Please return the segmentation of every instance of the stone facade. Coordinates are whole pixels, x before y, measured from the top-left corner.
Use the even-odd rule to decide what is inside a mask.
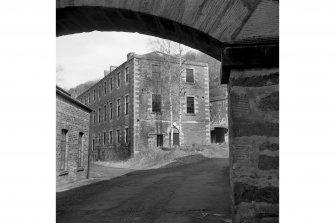
[[[168,85],[169,81],[169,76],[164,70],[165,63],[160,55],[151,54],[135,58],[135,71],[134,75],[135,79],[134,89],[135,97],[135,109],[134,120],[136,149],[157,148],[157,135],[162,135],[163,139],[163,147],[170,147],[169,135],[170,129],[170,116],[169,89]],[[187,61],[183,67],[181,78],[181,103],[179,103],[179,79],[177,75],[172,76],[172,82],[173,122],[175,122],[174,133],[177,138],[179,134],[180,146],[185,147],[208,144],[210,143],[209,106],[209,91],[208,68],[207,64]],[[162,97],[162,111],[159,113],[152,112],[152,94],[160,94]],[[186,110],[186,98],[190,96],[194,97],[195,109],[194,114],[188,114]],[[194,72],[194,82],[190,83],[186,82],[186,69],[192,69]],[[151,65],[160,65],[162,70],[160,75],[152,75]],[[178,74],[179,65],[178,61],[173,61],[171,65],[174,74]],[[179,111],[181,105],[181,123],[179,123]]]
[[[219,100],[214,100],[210,101],[210,110],[211,130],[211,143],[228,143],[228,102],[227,98]]]
[[[169,81],[169,77],[166,71],[167,62],[164,55],[157,52],[154,52],[143,55],[138,55],[134,53],[129,53],[127,57],[127,61],[120,66],[113,70],[100,81],[77,98],[93,109],[93,117],[91,123],[91,145],[94,151],[93,160],[114,160],[127,158],[139,151],[150,148],[169,147],[170,118],[169,89],[168,85]],[[207,64],[192,62],[186,62],[183,66],[183,70],[180,81],[182,91],[179,91],[179,79],[176,71],[179,69],[179,62],[172,59],[170,65],[172,74],[172,82],[173,122],[175,122],[174,131],[175,141],[178,136],[180,146],[187,147],[206,144],[210,144],[209,103],[209,92],[208,69]],[[160,108],[159,112],[153,112],[152,103],[153,94],[159,94],[161,98]],[[194,113],[189,115],[186,111],[186,97],[194,97]],[[186,69],[193,69],[194,79],[194,83],[186,83]],[[179,92],[181,92],[181,126],[179,122]],[[120,116],[117,116],[117,100],[120,100]],[[101,108],[102,117],[100,124],[98,118],[99,108]],[[117,85],[118,74],[120,75],[121,85],[118,89]],[[128,98],[128,114],[126,114],[126,95]],[[118,144],[117,135],[118,129],[120,133],[120,141]],[[101,88],[101,97],[98,96],[99,88]],[[126,85],[126,72],[128,75],[128,82]],[[96,92],[95,100],[93,99],[94,91]],[[104,113],[106,105],[106,120]],[[106,95],[104,88],[106,82]],[[153,73],[153,67],[157,68]],[[112,82],[112,88],[109,86]],[[128,140],[125,139],[127,134]]]
[[[210,82],[210,105],[211,137],[211,143],[228,143],[228,100],[227,85],[222,85],[218,74],[216,78],[211,77]],[[213,73],[212,76],[216,76],[217,73]]]
[[[78,181],[86,178],[88,173],[88,159],[89,137],[89,131],[90,115],[91,109],[85,106],[78,101],[74,99],[65,91],[58,87],[56,89],[56,173],[57,185]]]
[[[90,127],[92,158],[94,160],[111,160],[126,159],[132,155],[133,147],[133,143],[130,137],[133,133],[133,108],[132,104],[133,98],[133,73],[134,69],[133,64],[133,59],[128,58],[128,60],[118,67],[113,67],[109,72],[105,72],[105,76],[101,80],[86,91],[77,97],[81,102],[93,109]],[[127,127],[129,132],[128,138],[129,138],[128,142],[125,142],[125,133]],[[128,99],[128,111],[126,115],[126,96]],[[126,82],[126,71],[128,75],[128,79]],[[118,132],[119,134],[119,142],[118,139]]]
[[[233,193],[233,209],[234,217],[233,222],[279,222],[279,73],[278,68],[256,68],[254,69],[232,69],[230,74],[229,95],[231,109],[229,110],[230,138],[230,150],[231,182]]]

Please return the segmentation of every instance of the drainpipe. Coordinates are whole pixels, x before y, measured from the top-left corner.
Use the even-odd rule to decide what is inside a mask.
[[[87,163],[88,161],[87,166],[87,174],[86,178],[89,179],[90,177],[90,164],[91,148],[90,149],[91,142],[90,144],[91,140],[90,127],[89,129],[89,135],[88,150],[88,158]],[[89,128],[91,124],[91,122],[92,116],[91,118],[92,113],[90,113],[90,119]]]

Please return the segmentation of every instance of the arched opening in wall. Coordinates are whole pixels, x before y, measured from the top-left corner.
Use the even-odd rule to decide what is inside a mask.
[[[228,136],[227,138],[228,129],[223,127],[213,127],[213,130],[211,130],[211,143],[215,143],[217,144],[224,143],[228,142]]]
[[[218,117],[228,123],[227,114],[212,115],[210,107],[212,103],[226,106],[222,101],[227,100],[221,80],[220,71],[221,43],[217,40],[201,31],[167,19],[143,13],[120,9],[92,7],[71,7],[57,9],[57,35],[61,38],[68,35],[93,35],[97,33],[75,34],[97,30],[136,32],[172,40],[200,51],[185,53],[178,57],[178,52],[169,54],[158,50],[142,53],[131,50],[125,55],[117,55],[123,58],[119,64],[109,64],[102,77],[92,83],[80,85],[79,91],[72,91],[77,99],[92,110],[89,126],[89,136],[87,155],[88,164],[87,170],[91,177],[96,178],[106,177],[109,181],[96,185],[89,185],[90,194],[85,193],[82,188],[82,203],[76,203],[77,207],[82,205],[99,207],[94,219],[110,219],[117,221],[128,219],[134,220],[139,219],[143,222],[156,221],[160,222],[202,218],[208,222],[216,220],[229,221],[231,213],[228,148],[211,142],[211,123],[217,121],[211,117]],[[60,193],[56,209],[63,213],[58,216],[59,221],[73,219],[83,222],[93,220],[93,215],[79,215],[80,209],[73,208],[72,204],[67,204]],[[228,132],[219,127],[215,129],[218,141],[227,142],[219,136]],[[85,44],[99,43],[100,50],[104,48],[102,39],[93,39]],[[112,208],[105,199],[109,198],[120,207]],[[127,175],[117,179],[111,178],[132,171],[131,175]],[[77,63],[83,69],[88,63]],[[99,191],[100,186],[112,189]],[[228,111],[225,107],[215,111]],[[72,213],[67,212],[68,208],[72,209]],[[82,52],[86,47],[79,47]],[[94,58],[89,63],[96,63]],[[79,61],[79,56],[73,61]],[[115,50],[110,48],[111,54]],[[105,205],[98,206],[106,201]],[[163,42],[162,48],[166,47]]]

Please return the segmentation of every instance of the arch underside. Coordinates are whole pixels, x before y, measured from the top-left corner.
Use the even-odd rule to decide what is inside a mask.
[[[121,9],[97,7],[88,7],[83,6],[79,7],[70,7],[59,9],[57,9],[56,36],[60,36],[93,31],[112,31],[135,32],[171,40],[177,42],[179,42],[192,48],[198,49],[203,52],[215,58],[220,60],[222,43],[219,41],[201,32],[176,22],[166,19],[150,15]]]
[[[197,49],[211,56],[216,59],[221,60],[221,51],[223,47],[230,45],[253,44],[254,42],[261,43],[266,43],[279,41],[277,38],[262,37],[254,38],[249,42],[248,39],[225,42],[219,40],[199,30],[170,19],[157,16],[147,13],[137,12],[126,9],[95,6],[73,6],[71,7],[57,8],[56,13],[56,36],[70,35],[71,34],[95,31],[112,31],[135,32],[167,39],[181,43],[192,48]]]

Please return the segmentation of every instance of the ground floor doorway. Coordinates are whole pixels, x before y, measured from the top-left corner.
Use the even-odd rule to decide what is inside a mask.
[[[225,137],[228,132],[228,129],[223,127],[215,127],[214,130],[211,131],[211,141],[212,145],[214,143],[225,143],[226,141],[226,137]]]

